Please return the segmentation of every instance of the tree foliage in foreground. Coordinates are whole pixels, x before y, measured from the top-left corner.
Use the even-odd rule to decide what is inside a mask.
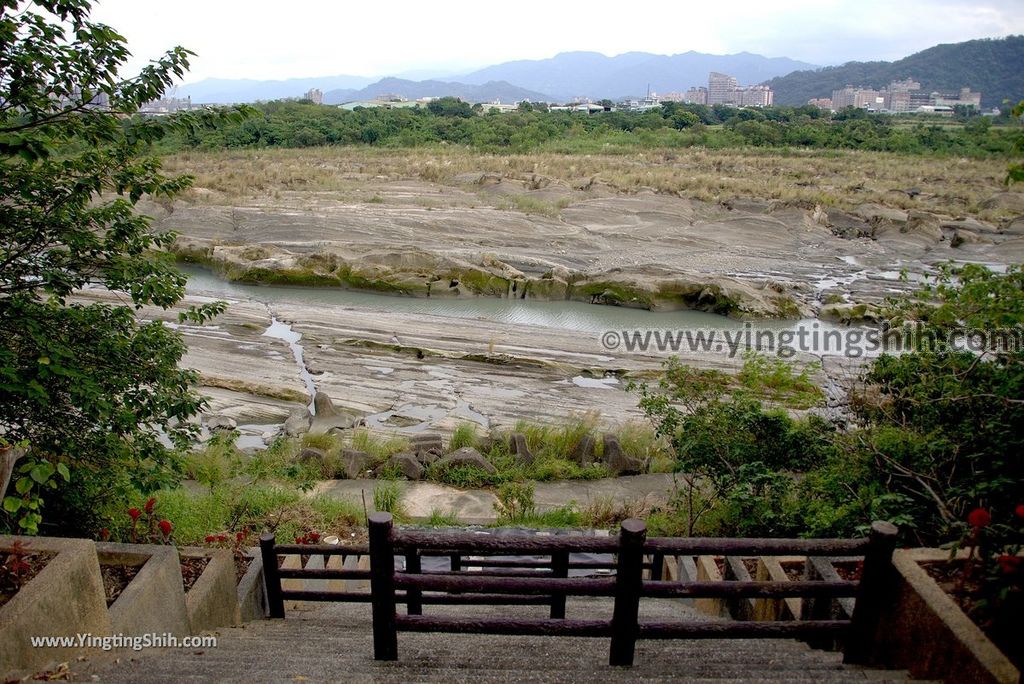
[[[765,406],[763,393],[751,394],[751,389],[720,373],[669,363],[659,389],[641,388],[640,405],[674,448],[683,485],[675,509],[675,532],[710,534],[845,536],[862,533],[874,518],[896,522],[909,544],[934,545],[957,539],[964,531],[966,514],[976,508],[1007,512],[1024,502],[1024,271],[1015,266],[1000,274],[978,265],[945,268],[914,296],[891,301],[888,311],[894,326],[913,321],[914,338],[904,334],[907,352],[879,356],[868,365],[861,386],[851,394],[852,424],[843,427],[814,416],[798,417]],[[766,370],[748,361],[744,372],[777,387],[781,377],[790,385],[801,376]]]
[[[188,186],[191,178],[163,176],[158,161],[143,155],[148,146],[171,130],[195,130],[242,113],[208,112],[168,121],[129,118],[144,102],[158,97],[187,67],[190,53],[179,46],[145,67],[137,77],[122,80],[117,73],[130,55],[121,36],[108,26],[91,22],[89,0],[1,0],[0,5],[0,440],[28,446],[9,482],[0,482],[4,513],[0,525],[35,533],[41,521],[44,500],[48,515],[66,525],[62,532],[87,529],[97,500],[113,498],[133,485],[148,488],[174,475],[171,453],[161,445],[160,433],[177,442],[189,438],[193,428],[187,421],[202,406],[193,389],[195,373],[177,368],[185,348],[179,334],[158,322],[139,322],[135,312],[143,306],[171,307],[183,298],[185,279],[172,264],[151,255],[174,241],[171,233],[154,230],[148,218],[135,213],[134,206],[144,196],[170,196]],[[84,303],[74,300],[76,290],[96,285],[112,292],[110,303]],[[182,318],[199,323],[223,309],[221,303],[188,310]]]

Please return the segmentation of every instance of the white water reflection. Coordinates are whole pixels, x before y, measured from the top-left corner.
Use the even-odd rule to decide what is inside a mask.
[[[303,336],[292,329],[290,325],[271,317],[271,324],[263,334],[265,336],[283,340],[288,344],[296,364],[300,377],[305,385],[310,398],[309,409],[311,413],[315,413],[314,404],[314,398],[317,390],[312,377],[304,363],[304,351],[299,342]]]

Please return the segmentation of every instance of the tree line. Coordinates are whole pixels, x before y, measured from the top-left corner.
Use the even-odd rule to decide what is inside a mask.
[[[516,112],[502,113],[485,105],[471,105],[453,98],[441,98],[421,107],[358,107],[352,111],[303,101],[273,101],[256,105],[256,115],[218,128],[200,128],[168,136],[159,143],[161,152],[203,149],[279,147],[296,148],[330,145],[365,145],[398,148],[453,143],[486,152],[597,151],[606,144],[631,147],[795,147],[825,149],[857,149],[916,154],[942,154],[977,157],[1007,155],[1020,132],[1019,127],[994,125],[989,117],[972,117],[961,126],[950,126],[948,121],[925,121],[874,114],[853,108],[833,114],[811,106],[752,109],[667,102],[646,111],[606,111],[593,114],[549,109],[546,104],[522,103]]]

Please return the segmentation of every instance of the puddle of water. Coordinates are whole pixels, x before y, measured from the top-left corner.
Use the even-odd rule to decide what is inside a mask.
[[[438,405],[421,406],[411,405],[405,405],[396,409],[366,416],[364,420],[367,427],[409,433],[422,432],[427,430],[433,422],[441,419],[448,415],[448,410]]]
[[[450,413],[450,415],[467,419],[480,425],[485,429],[490,428],[490,422],[488,418],[482,414],[474,410],[467,400],[459,399],[455,408]]]
[[[261,435],[255,435],[241,434],[234,443],[240,449],[255,449],[262,450],[268,448]]]
[[[572,383],[579,387],[605,389],[613,389],[615,385],[619,385],[619,381],[616,377],[594,378],[590,378],[582,376],[576,376],[572,378]]]

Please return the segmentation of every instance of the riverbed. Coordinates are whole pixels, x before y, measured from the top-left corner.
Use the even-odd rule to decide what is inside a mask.
[[[462,422],[473,422],[481,430],[513,426],[517,420],[557,422],[584,415],[608,428],[643,419],[627,383],[653,378],[670,354],[698,367],[735,371],[742,365],[742,350],[720,342],[724,333],[739,342],[744,331],[794,335],[799,329],[847,333],[852,329],[815,320],[746,322],[697,311],[660,312],[580,303],[488,298],[433,299],[391,296],[337,289],[246,285],[228,282],[200,267],[186,267],[188,300],[225,299],[229,310],[209,326],[178,326],[190,348],[184,364],[199,370],[210,405],[207,415],[233,418],[242,433],[239,446],[259,448],[277,435],[289,415],[311,408],[315,391],[327,392],[337,407],[371,428],[409,434],[431,430],[449,431]],[[793,358],[800,364],[816,361],[824,366],[818,374],[827,387],[849,375],[855,366],[847,358],[799,352]],[[677,348],[628,348],[627,338],[653,333],[681,341]],[[700,333],[718,341],[704,349],[678,336]],[[617,347],[608,344],[610,333],[618,337]]]

